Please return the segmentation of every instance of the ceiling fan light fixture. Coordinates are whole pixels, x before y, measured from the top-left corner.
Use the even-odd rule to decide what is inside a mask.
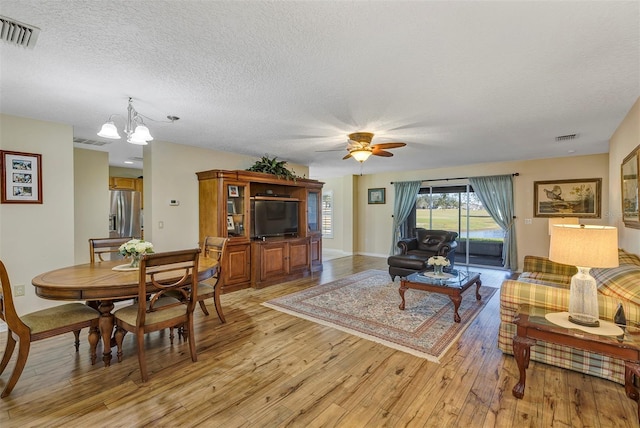
[[[354,150],[350,152],[351,156],[357,161],[361,163],[365,162],[371,155],[373,153],[369,150],[361,149],[357,149],[359,150]]]

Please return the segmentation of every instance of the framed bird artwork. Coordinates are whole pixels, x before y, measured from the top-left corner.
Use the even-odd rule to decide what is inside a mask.
[[[534,217],[565,217],[569,216],[583,218],[601,218],[601,194],[602,178],[591,178],[587,179],[577,179],[546,181],[534,181]]]

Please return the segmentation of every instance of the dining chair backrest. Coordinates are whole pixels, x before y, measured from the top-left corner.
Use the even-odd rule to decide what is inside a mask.
[[[138,302],[145,302],[149,295],[148,305],[138,304],[137,326],[141,327],[145,325],[146,316],[150,313],[164,311],[179,305],[186,305],[186,313],[192,313],[197,299],[197,287],[191,287],[191,284],[197,284],[198,276],[198,260],[201,250],[198,248],[186,250],[147,254],[143,255],[140,261],[139,286]],[[183,298],[173,304],[167,304],[161,301],[163,296],[178,292]]]
[[[229,239],[228,238],[207,236],[203,241],[202,246],[202,255],[208,258],[212,258],[216,260],[221,264],[222,263],[222,259],[225,253],[227,243]]]
[[[19,332],[23,331],[25,332],[29,332],[29,328],[21,321],[17,313],[14,305],[9,277],[5,266],[1,260],[0,262],[0,280],[1,284],[0,307],[0,318],[5,321],[10,331]]]
[[[220,300],[221,288],[224,285],[221,283],[222,277],[222,273],[227,244],[229,240],[228,238],[206,236],[202,243],[202,253],[205,258],[209,258],[217,260],[218,264],[214,275],[199,284],[198,291],[198,300],[202,310],[205,315],[209,315],[206,305],[204,301],[211,297],[213,298],[217,314],[223,324],[225,320]]]
[[[115,254],[119,253],[119,247],[125,243],[132,239],[132,237],[119,237],[117,238],[93,238],[89,239],[90,261],[92,264],[98,261],[105,261],[102,255],[111,254]]]

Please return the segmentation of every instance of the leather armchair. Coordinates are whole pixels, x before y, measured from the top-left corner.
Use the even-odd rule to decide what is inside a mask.
[[[401,250],[401,254],[410,254],[420,256],[426,259],[436,255],[447,257],[453,267],[454,261],[455,250],[458,244],[455,240],[459,233],[441,230],[429,230],[422,228],[415,228],[415,238],[403,238],[396,244]]]
[[[455,232],[440,230],[429,230],[422,228],[415,228],[415,237],[411,238],[403,238],[396,244],[401,250],[400,254],[388,257],[389,273],[393,281],[397,275],[403,277],[410,274],[427,268],[427,261],[430,257],[438,255],[448,258],[451,264],[449,269],[453,268],[455,259],[455,251],[457,247],[456,237],[459,235]]]

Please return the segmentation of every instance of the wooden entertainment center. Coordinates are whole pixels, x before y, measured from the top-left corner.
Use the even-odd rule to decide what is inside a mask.
[[[321,200],[323,183],[316,180],[298,178],[294,180],[281,179],[269,174],[237,170],[211,170],[196,173],[199,181],[199,236],[200,242],[207,236],[229,237],[226,259],[223,266],[223,293],[250,287],[259,288],[306,276],[313,272],[322,270]],[[251,232],[255,219],[251,207],[253,201],[286,201],[294,201],[297,205],[297,231],[281,236],[252,237]]]

